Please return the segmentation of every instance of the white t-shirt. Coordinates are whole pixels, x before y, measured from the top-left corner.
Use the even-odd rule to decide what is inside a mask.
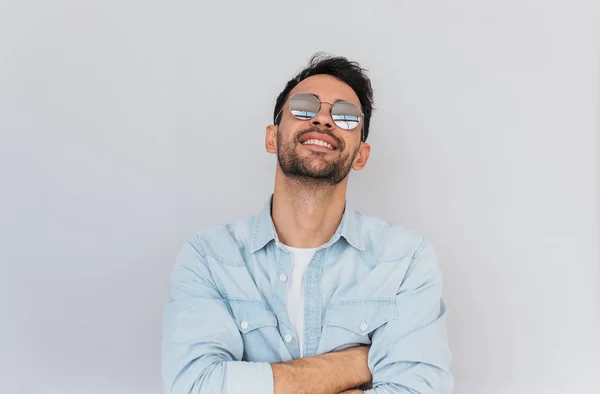
[[[303,357],[304,348],[304,291],[303,280],[305,271],[317,248],[299,248],[284,246],[291,252],[293,261],[292,272],[290,276],[286,294],[286,304],[292,325],[297,338],[301,357]]]

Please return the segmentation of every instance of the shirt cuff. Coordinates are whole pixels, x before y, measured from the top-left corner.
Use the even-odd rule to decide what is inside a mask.
[[[274,381],[272,369],[270,364],[265,362],[228,361],[226,365],[227,394],[274,394]]]

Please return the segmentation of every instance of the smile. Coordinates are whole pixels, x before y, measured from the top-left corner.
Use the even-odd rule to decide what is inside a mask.
[[[322,147],[324,147],[330,150],[334,150],[333,146],[327,142],[316,139],[310,139],[302,143],[304,145],[314,145]]]

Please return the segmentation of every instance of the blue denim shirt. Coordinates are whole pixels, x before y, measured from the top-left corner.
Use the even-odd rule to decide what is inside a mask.
[[[446,307],[442,297],[442,275],[434,249],[428,240],[414,231],[355,211],[347,203],[341,222],[332,238],[318,249],[306,270],[304,281],[305,310],[304,357],[330,352],[361,344],[370,344],[368,363],[373,375],[373,387],[366,394],[385,393],[450,393],[454,382],[449,369],[451,357],[447,342]],[[171,394],[205,393],[262,394],[275,392],[271,364],[299,358],[298,343],[286,308],[285,294],[292,268],[292,256],[279,242],[271,217],[269,200],[258,215],[223,226],[207,229],[188,239],[178,255],[172,278],[172,294],[163,314],[162,371],[165,392]]]

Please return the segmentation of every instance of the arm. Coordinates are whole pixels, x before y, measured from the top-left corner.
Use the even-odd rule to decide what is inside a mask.
[[[298,394],[330,393],[335,394],[371,381],[372,377],[367,363],[368,347],[360,346],[351,348],[338,352],[303,358],[284,363],[272,365],[275,384],[275,394],[293,393]]]
[[[162,360],[161,367],[165,393],[170,394],[269,394],[305,393],[334,394],[372,380],[367,363],[368,348],[362,347],[272,365],[266,362],[242,362],[243,350],[242,337],[226,305],[213,281],[202,251],[191,242],[187,242],[179,253],[172,277],[172,290],[171,299],[165,308],[163,321]]]
[[[453,386],[453,378],[449,369],[451,357],[447,342],[446,317],[446,306],[442,299],[442,275],[436,255],[430,243],[425,238],[412,259],[396,297],[398,317],[375,330],[373,334],[369,358],[369,365],[373,374],[373,389],[367,390],[363,394],[450,394]]]

